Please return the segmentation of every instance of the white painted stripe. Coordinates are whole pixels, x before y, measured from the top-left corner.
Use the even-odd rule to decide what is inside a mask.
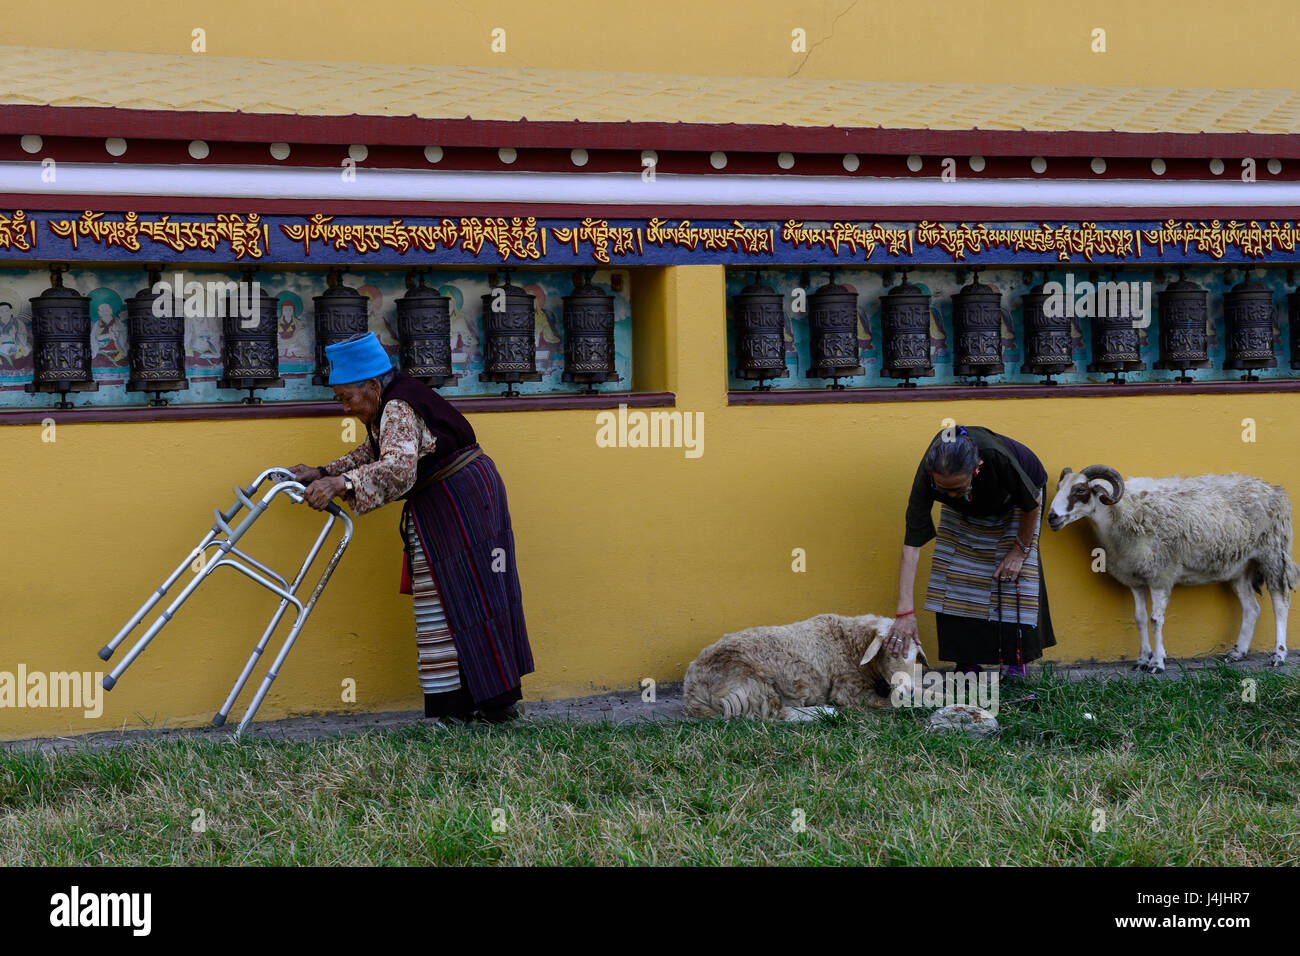
[[[1198,182],[1106,180],[962,180],[946,183],[930,178],[871,178],[792,176],[658,174],[654,182],[644,182],[638,173],[570,173],[357,169],[355,182],[343,182],[341,170],[296,167],[139,165],[66,163],[57,165],[55,182],[41,182],[42,167],[36,162],[0,162],[0,192],[67,195],[214,197],[254,200],[267,199],[520,203],[777,206],[1000,206],[1157,207],[1222,206],[1227,207],[1300,206],[1300,182]]]

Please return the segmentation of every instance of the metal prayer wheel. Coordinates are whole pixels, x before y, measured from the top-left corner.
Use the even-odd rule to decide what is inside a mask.
[[[435,388],[449,384],[454,386],[460,378],[453,373],[451,350],[450,298],[425,285],[423,272],[420,272],[418,286],[408,274],[408,291],[395,301],[398,329],[400,369],[403,373],[418,378]]]
[[[1272,293],[1267,286],[1247,276],[1224,296],[1224,313],[1226,328],[1226,359],[1223,366],[1225,370],[1246,370],[1245,380],[1255,380],[1259,377],[1250,374],[1253,369],[1276,368],[1278,363],[1273,348],[1273,340],[1276,324]]]
[[[771,386],[763,384],[764,380],[789,377],[789,370],[785,363],[784,314],[784,296],[760,281],[760,274],[756,271],[753,282],[732,298],[732,308],[736,326],[736,376],[742,379],[759,381],[753,390],[770,390]]]
[[[316,345],[316,371],[312,378],[312,385],[328,385],[328,362],[325,351],[327,346],[348,340],[354,336],[368,331],[368,299],[355,289],[342,284],[340,268],[331,268],[327,274],[327,290],[321,295],[313,297],[315,317]]]
[[[588,269],[583,277],[581,287],[576,282],[572,293],[563,297],[564,351],[564,364],[563,381],[584,384],[584,393],[595,393],[595,384],[621,380],[616,371],[614,298],[592,284],[591,280],[594,270]]]
[[[898,387],[913,388],[916,384],[908,379],[935,376],[931,355],[930,318],[930,295],[917,285],[908,283],[904,272],[901,283],[881,297],[882,347],[882,376],[903,379]]]
[[[32,313],[34,380],[23,387],[28,394],[60,392],[60,401],[55,404],[56,408],[71,408],[72,404],[66,400],[67,392],[98,391],[98,384],[93,381],[92,367],[90,299],[74,290],[63,286],[64,266],[51,265],[51,287],[38,296],[30,299]]]
[[[535,297],[520,287],[509,284],[509,270],[502,269],[505,284],[482,296],[485,339],[485,368],[478,378],[483,382],[506,383],[507,388],[503,395],[512,396],[520,394],[513,389],[516,383],[540,381],[542,377],[536,366]]]
[[[145,391],[155,393],[148,405],[164,406],[169,403],[161,394],[189,388],[185,366],[184,315],[172,315],[176,310],[169,294],[153,291],[160,278],[160,270],[151,268],[148,272],[148,285],[127,300],[130,377],[126,386],[127,391]]]
[[[1159,293],[1159,359],[1154,364],[1153,368],[1177,370],[1184,373],[1175,378],[1180,382],[1190,382],[1193,378],[1185,374],[1187,370],[1209,368],[1211,364],[1208,353],[1206,323],[1208,312],[1208,291],[1192,282],[1183,279],[1180,271],[1180,276]]]
[[[1001,374],[1004,370],[1001,329],[1001,294],[996,288],[979,282],[977,273],[975,279],[952,296],[955,349],[954,374],[961,376],[973,376],[979,379],[984,376]],[[978,379],[974,384],[982,386],[988,383]]]
[[[811,363],[808,373],[808,378],[829,378],[833,381],[828,387],[832,389],[843,389],[840,378],[862,375],[865,371],[860,361],[857,338],[858,310],[858,293],[846,286],[834,283],[834,270],[831,270],[827,284],[811,294],[808,299],[811,353]]]
[[[1021,373],[1045,376],[1040,385],[1056,385],[1051,377],[1074,370],[1071,347],[1070,323],[1063,307],[1059,316],[1048,316],[1045,304],[1051,296],[1044,291],[1046,283],[1039,283],[1021,296],[1025,360],[1020,369]]]
[[[253,280],[251,271],[245,271],[236,292],[230,296],[223,321],[223,343],[222,348],[224,373],[218,382],[218,387],[246,390],[250,393],[241,401],[245,404],[260,404],[262,400],[253,393],[259,389],[284,387],[285,383],[279,374],[278,300]]]
[[[1288,313],[1291,338],[1290,343],[1290,365],[1293,370],[1300,370],[1300,289],[1288,294]]]
[[[1126,308],[1123,315],[1094,315],[1091,320],[1091,337],[1093,361],[1085,367],[1088,373],[1111,373],[1114,377],[1110,380],[1113,385],[1122,383],[1121,374],[1125,372],[1146,370],[1147,366],[1141,359],[1139,330],[1135,327],[1132,308]],[[1092,273],[1092,282],[1096,283],[1096,274]],[[1112,281],[1116,277],[1112,272]]]

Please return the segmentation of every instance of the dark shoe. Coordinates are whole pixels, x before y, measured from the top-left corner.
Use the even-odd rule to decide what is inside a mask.
[[[455,691],[432,694],[424,694],[424,717],[445,720],[458,720],[462,723],[467,722],[472,716],[473,702],[467,691],[463,687]]]
[[[521,712],[517,705],[512,703],[503,707],[480,710],[475,712],[475,719],[492,724],[499,724],[508,722],[521,716]]]

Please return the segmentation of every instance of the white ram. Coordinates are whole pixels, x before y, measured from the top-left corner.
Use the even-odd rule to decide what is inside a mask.
[[[1065,467],[1048,515],[1049,526],[1055,531],[1078,519],[1090,518],[1104,554],[1106,572],[1132,590],[1140,639],[1139,669],[1157,673],[1166,669],[1162,627],[1173,586],[1228,581],[1242,604],[1242,621],[1235,647],[1224,655],[1228,661],[1242,660],[1247,654],[1261,607],[1254,593],[1264,584],[1269,588],[1276,624],[1276,645],[1270,661],[1275,666],[1285,663],[1287,618],[1292,592],[1300,581],[1300,571],[1292,557],[1292,507],[1285,490],[1253,476],[1236,474],[1124,480],[1114,468],[1096,464],[1077,474]],[[1150,592],[1150,622],[1154,629],[1154,651],[1149,640],[1146,590]]]

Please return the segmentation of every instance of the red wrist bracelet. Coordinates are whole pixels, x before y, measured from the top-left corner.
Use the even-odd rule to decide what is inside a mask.
[[[900,612],[895,615],[897,617],[895,618],[914,614],[915,613],[914,609],[904,612]]]

